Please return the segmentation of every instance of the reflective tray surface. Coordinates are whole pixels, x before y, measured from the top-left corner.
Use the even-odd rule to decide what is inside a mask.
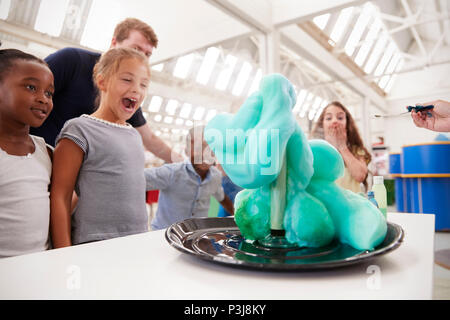
[[[309,270],[341,267],[362,262],[387,253],[399,247],[405,234],[399,225],[388,222],[388,230],[384,241],[371,252],[358,250],[336,240],[326,246],[318,248],[295,247],[285,248],[269,248],[257,242],[244,239],[234,221],[232,218],[193,218],[171,225],[166,231],[165,236],[170,245],[182,252],[190,254],[202,259],[217,263],[235,267],[269,270]]]

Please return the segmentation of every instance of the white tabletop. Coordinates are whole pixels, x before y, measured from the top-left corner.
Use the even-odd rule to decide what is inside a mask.
[[[401,225],[405,232],[404,242],[398,249],[368,262],[338,269],[312,272],[267,272],[232,268],[208,262],[180,252],[170,246],[165,239],[163,231],[157,231],[99,242],[15,257],[0,260],[0,299],[185,299],[190,300],[205,299],[247,299],[251,300],[268,299],[274,300],[307,299],[432,299],[434,244],[434,215],[388,213],[388,220]]]

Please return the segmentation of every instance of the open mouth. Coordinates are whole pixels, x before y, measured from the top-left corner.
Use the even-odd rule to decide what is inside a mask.
[[[130,111],[134,111],[135,107],[137,103],[137,100],[133,98],[124,98],[123,97],[122,102],[126,110]]]

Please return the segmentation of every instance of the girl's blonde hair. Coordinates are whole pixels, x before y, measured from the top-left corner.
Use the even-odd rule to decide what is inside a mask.
[[[128,48],[122,47],[124,48],[113,48],[102,54],[99,60],[95,65],[93,71],[93,81],[98,91],[98,86],[97,82],[100,75],[105,79],[109,79],[113,75],[119,70],[119,67],[122,62],[127,59],[135,59],[142,63],[142,64],[146,66],[149,75],[150,77],[151,71],[149,64],[148,59],[143,53],[134,49]],[[100,96],[99,91],[95,100],[95,107],[98,107],[100,103]]]

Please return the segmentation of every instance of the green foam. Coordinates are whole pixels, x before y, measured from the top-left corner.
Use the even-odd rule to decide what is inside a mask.
[[[281,206],[283,211],[283,227],[288,241],[304,247],[319,247],[327,245],[336,237],[342,242],[362,250],[371,250],[384,240],[387,230],[386,220],[379,210],[366,199],[357,194],[339,187],[333,182],[344,174],[344,162],[338,151],[325,140],[308,140],[297,123],[292,113],[296,98],[293,86],[283,75],[273,74],[264,77],[261,82],[259,91],[250,96],[235,115],[227,114],[217,115],[206,125],[204,137],[215,154],[227,174],[233,182],[246,189],[237,194],[235,201],[235,221],[245,238],[253,240],[265,239],[270,233],[271,209],[271,195],[276,182],[283,181],[282,188],[275,193],[285,197],[285,207]],[[284,161],[286,165],[286,180],[280,180],[279,176]]]

